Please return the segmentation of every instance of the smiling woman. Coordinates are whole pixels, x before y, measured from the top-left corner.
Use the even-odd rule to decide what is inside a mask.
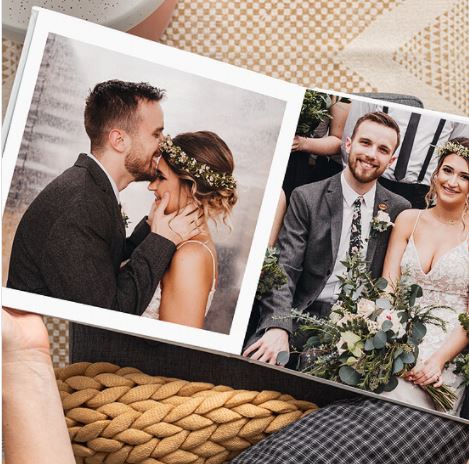
[[[440,156],[437,166],[431,178],[431,186],[427,199],[429,208],[425,210],[408,210],[401,213],[397,218],[388,249],[383,272],[388,281],[395,283],[403,272],[407,272],[412,280],[423,288],[423,296],[420,300],[420,306],[435,305],[437,309],[431,314],[445,321],[448,330],[432,325],[426,327],[426,334],[420,346],[417,365],[404,380],[400,378],[398,387],[386,396],[431,409],[436,408],[424,390],[429,386],[439,387],[444,384],[454,389],[456,397],[451,413],[458,415],[464,391],[461,375],[455,374],[452,361],[467,345],[467,337],[463,328],[458,322],[458,315],[468,310],[469,272],[469,138],[457,138],[448,142],[437,150]]]

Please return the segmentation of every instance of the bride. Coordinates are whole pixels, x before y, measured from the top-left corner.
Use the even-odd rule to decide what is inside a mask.
[[[237,200],[236,182],[232,175],[234,165],[232,153],[224,141],[214,133],[206,131],[180,134],[173,139],[168,136],[160,146],[161,156],[159,160],[156,177],[149,185],[149,190],[153,191],[156,199],[152,209],[153,211],[166,193],[170,193],[169,202],[165,210],[166,215],[180,210],[192,202],[204,218],[200,233],[192,239],[179,244],[170,264],[143,316],[194,327],[202,328],[215,291],[218,276],[217,253],[207,222],[211,219],[216,222],[220,219],[226,224],[231,211]]]
[[[462,378],[453,372],[454,365],[445,368],[445,364],[462,351],[469,341],[464,330],[458,320],[458,315],[468,310],[469,276],[469,138],[458,138],[448,142],[439,149],[440,159],[431,179],[431,187],[426,199],[429,206],[435,205],[424,210],[406,210],[398,216],[391,236],[382,274],[392,284],[396,282],[402,272],[407,269],[415,283],[419,284],[423,290],[423,296],[420,301],[421,305],[437,304],[451,307],[454,311],[444,308],[437,309],[432,313],[447,322],[446,332],[439,327],[432,325],[427,325],[427,332],[419,348],[419,355],[416,366],[405,379],[400,379],[397,389],[383,395],[419,406],[434,409],[432,401],[420,386],[430,385],[439,386],[444,384],[453,388],[458,398],[451,413],[457,415],[465,389],[461,386]]]

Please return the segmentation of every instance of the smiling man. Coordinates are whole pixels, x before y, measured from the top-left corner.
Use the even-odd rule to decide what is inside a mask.
[[[384,232],[371,233],[371,220],[381,211],[387,213],[392,222],[401,211],[410,207],[410,202],[387,190],[377,183],[377,179],[395,159],[394,154],[400,140],[399,128],[394,120],[382,111],[364,114],[357,122],[350,138],[346,140],[345,146],[348,156],[348,164],[342,173],[320,182],[304,185],[293,192],[290,203],[278,241],[280,256],[279,260],[288,277],[286,284],[264,297],[260,304],[261,312],[260,322],[255,334],[249,342],[243,355],[273,364],[277,362],[278,352],[288,351],[291,343],[300,349],[299,340],[290,340],[295,329],[289,313],[292,307],[322,317],[327,317],[338,295],[340,283],[338,277],[346,270],[342,263],[348,253],[360,252],[365,256],[372,276],[376,278],[381,275],[391,227]]]

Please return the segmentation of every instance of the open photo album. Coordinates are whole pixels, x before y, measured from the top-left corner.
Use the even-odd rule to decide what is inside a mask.
[[[104,329],[231,356],[281,369],[320,383],[392,401],[468,422],[461,413],[469,399],[469,226],[469,118],[426,110],[417,98],[394,94],[351,95],[334,91],[302,87],[47,10],[34,8],[2,130],[3,306],[70,320],[70,359],[77,359],[98,340],[95,330]]]

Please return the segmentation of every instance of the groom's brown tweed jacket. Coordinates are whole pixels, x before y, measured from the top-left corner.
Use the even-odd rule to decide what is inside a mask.
[[[13,244],[7,286],[13,288],[67,300],[139,315],[144,311],[170,261],[175,250],[174,243],[151,232],[144,219],[136,228],[132,236],[126,239],[121,211],[110,182],[103,170],[88,156],[80,154],[76,163],[48,185],[31,204],[20,221]],[[79,360],[86,344],[89,349],[122,349],[119,334],[73,324],[70,336],[72,359]],[[126,266],[120,267],[125,259],[129,259]]]

